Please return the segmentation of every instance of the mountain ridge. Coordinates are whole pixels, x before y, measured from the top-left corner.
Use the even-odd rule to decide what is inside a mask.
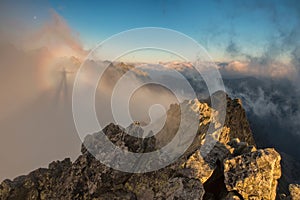
[[[4,180],[0,186],[0,199],[130,199],[275,199],[275,196],[289,198],[277,191],[277,181],[281,175],[280,164],[281,157],[273,148],[257,150],[241,101],[237,99],[231,99],[224,93],[217,93],[215,97],[226,95],[227,103],[225,125],[222,129],[218,140],[207,156],[202,157],[200,149],[207,138],[205,134],[208,124],[213,123],[214,113],[209,106],[209,99],[205,102],[197,102],[197,109],[201,114],[198,132],[193,143],[195,148],[191,148],[187,151],[178,160],[166,167],[156,171],[140,174],[127,173],[109,168],[100,162],[82,145],[81,155],[73,162],[68,158],[61,161],[55,161],[49,164],[48,168],[40,168],[24,176],[20,176],[12,180]],[[159,138],[137,139],[126,134],[125,129],[111,123],[103,129],[103,133],[117,144],[136,152],[146,152],[155,150]],[[97,132],[88,138],[88,144],[96,146],[102,141],[97,141]],[[170,107],[168,116],[176,117],[178,107],[175,105]],[[174,127],[175,120],[166,121],[166,126]],[[297,191],[297,186],[291,185],[292,195]],[[133,124],[131,128],[139,131],[139,124]],[[262,180],[266,180],[263,185],[259,184]],[[170,128],[163,133],[170,133]],[[239,159],[244,159],[243,163]]]

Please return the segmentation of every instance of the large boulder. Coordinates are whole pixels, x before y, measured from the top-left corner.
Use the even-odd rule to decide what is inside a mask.
[[[276,197],[277,180],[280,178],[281,174],[280,161],[281,157],[274,149],[268,148],[269,149],[260,150],[244,154],[224,161],[224,172],[226,188],[230,191],[236,191],[245,199],[257,199],[274,200]]]

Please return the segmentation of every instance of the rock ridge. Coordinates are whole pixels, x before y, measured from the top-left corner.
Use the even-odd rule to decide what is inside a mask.
[[[220,112],[211,108],[209,102],[195,100],[187,103],[193,106],[193,110],[199,113],[199,126],[197,134],[192,145],[178,160],[164,168],[149,173],[128,173],[115,170],[106,166],[96,159],[87,149],[94,149],[102,143],[99,139],[99,133],[95,133],[86,137],[81,150],[82,154],[73,162],[68,158],[61,161],[55,161],[49,164],[48,168],[41,168],[33,171],[27,175],[18,177],[12,180],[4,180],[0,185],[0,200],[21,199],[94,199],[128,199],[133,200],[146,199],[165,199],[169,200],[182,199],[192,200],[197,199],[257,199],[272,200],[276,198],[277,182],[281,175],[280,156],[274,148],[261,149],[257,150],[250,127],[240,100],[231,99],[224,93],[215,93],[216,98],[226,95],[226,115],[224,127],[215,131],[219,136],[214,146],[206,156],[202,156],[201,148],[207,139],[206,132],[210,123],[217,125],[217,117]],[[141,131],[138,122],[125,129],[114,124],[110,124],[101,131],[116,145],[133,152],[150,152],[159,148],[173,137],[173,132],[178,124],[179,106],[174,103],[168,111],[166,124],[157,136],[143,139],[130,136],[125,131]],[[298,186],[291,186],[291,198],[296,199]]]

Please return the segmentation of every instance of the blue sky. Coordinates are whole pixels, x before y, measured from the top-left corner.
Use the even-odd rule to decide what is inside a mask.
[[[271,38],[276,38],[278,23],[281,28],[286,29],[293,25],[293,21],[295,17],[293,8],[285,1],[234,1],[230,0],[226,1],[167,1],[158,0],[124,1],[100,1],[90,2],[52,1],[50,3],[57,12],[65,18],[73,29],[80,33],[82,39],[86,46],[91,47],[96,43],[118,32],[133,28],[148,26],[161,27],[173,29],[182,32],[195,39],[207,49],[216,60],[231,59],[225,50],[232,40],[238,49],[238,50],[254,56],[259,55],[267,48],[268,43]]]
[[[284,0],[260,1],[247,1],[227,0],[201,1],[197,0],[193,1],[148,0],[98,1],[64,1],[52,0],[47,2],[39,1],[28,1],[20,3],[6,3],[17,12],[24,12],[30,18],[36,16],[41,22],[46,19],[50,9],[53,9],[66,20],[70,27],[79,34],[85,48],[93,48],[98,43],[112,35],[129,29],[148,26],[170,28],[181,32],[191,37],[203,45],[216,60],[229,60],[241,57],[243,55],[260,56],[268,47],[270,40],[276,40],[281,37],[282,32],[287,33],[297,25],[297,20],[299,8],[297,1]],[[232,52],[226,51],[230,45]],[[26,7],[26,12],[22,10]],[[234,51],[239,51],[238,55]]]

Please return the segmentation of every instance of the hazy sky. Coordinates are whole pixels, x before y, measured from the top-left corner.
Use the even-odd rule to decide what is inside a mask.
[[[4,11],[1,15],[5,15],[5,9],[9,14],[15,12],[16,21],[26,21],[26,26],[31,27],[40,26],[49,16],[49,10],[53,10],[58,13],[79,36],[85,48],[91,48],[100,42],[112,35],[129,29],[148,26],[161,27],[173,29],[186,34],[196,40],[206,48],[214,59],[219,61],[226,60],[232,60],[233,52],[240,52],[239,55],[233,55],[239,59],[242,55],[261,56],[269,46],[270,40],[281,40],[283,36],[289,34],[298,23],[299,5],[298,1],[281,1],[277,0],[267,1],[238,1],[234,0],[196,1],[182,1],[154,0],[132,1],[130,0],[118,1],[54,1],[28,1],[20,3],[13,3],[10,1],[2,4]],[[286,58],[281,53],[281,57]]]

